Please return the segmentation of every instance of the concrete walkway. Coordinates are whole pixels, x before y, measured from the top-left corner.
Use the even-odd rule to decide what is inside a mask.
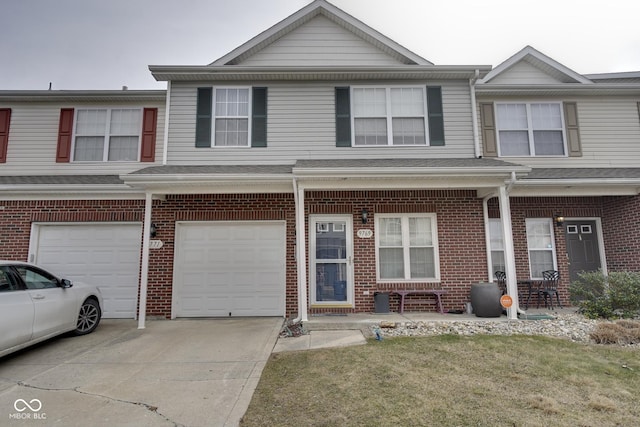
[[[387,314],[364,313],[341,315],[329,315],[311,316],[308,321],[303,322],[304,329],[309,333],[298,337],[291,337],[279,338],[273,351],[274,353],[290,351],[296,351],[345,346],[366,344],[366,338],[374,337],[370,328],[382,322],[400,323],[413,322],[441,322],[464,321],[493,322],[508,322],[507,316],[503,316],[496,318],[481,318],[471,314],[441,314],[434,312],[406,312],[402,314],[391,312]],[[576,308],[566,308],[564,309],[556,309],[552,312],[546,309],[527,309],[527,315],[574,313]],[[526,316],[521,316],[522,320]]]

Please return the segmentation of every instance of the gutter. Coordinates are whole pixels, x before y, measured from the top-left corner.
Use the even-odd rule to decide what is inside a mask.
[[[297,277],[298,305],[298,316],[292,322],[308,321],[307,308],[307,295],[306,254],[305,228],[304,205],[304,188],[299,187],[297,179],[294,176],[292,182],[293,186],[295,206],[296,228],[296,255]]]
[[[468,176],[472,177],[483,176],[494,176],[498,177],[503,175],[507,172],[514,172],[514,166],[485,167],[452,167],[448,168],[426,167],[402,167],[401,169],[394,167],[381,168],[377,167],[355,168],[353,169],[341,167],[328,168],[311,168],[307,170],[294,168],[293,172],[296,176],[308,178],[332,176],[343,178],[353,177],[358,178],[379,177],[382,175],[389,177],[396,177],[400,178],[410,176],[434,177],[445,176],[453,176],[457,177]],[[531,169],[525,166],[518,168],[517,172],[529,172]]]
[[[168,159],[168,150],[169,128],[170,110],[171,88],[171,81],[167,81],[167,91],[165,109],[165,122],[164,126],[163,149],[163,154],[162,165],[167,165]]]
[[[50,185],[44,184],[13,184],[9,185],[0,185],[0,191],[5,192],[9,192],[13,191],[22,193],[29,192],[35,192],[39,193],[50,192],[56,192],[65,193],[69,192],[78,193],[94,193],[98,192],[103,193],[117,193],[124,194],[139,193],[139,191],[122,184],[118,185],[94,185],[86,184],[58,185],[54,184]]]
[[[470,93],[471,99],[472,119],[472,123],[474,146],[474,152],[476,158],[481,158],[482,154],[480,151],[480,147],[478,127],[478,121],[477,106],[475,90],[475,85],[479,77],[479,69],[475,69],[475,76],[469,80]]]

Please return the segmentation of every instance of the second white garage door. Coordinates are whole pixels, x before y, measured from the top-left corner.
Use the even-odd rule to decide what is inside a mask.
[[[176,242],[174,293],[174,313],[176,317],[278,316],[285,316],[285,226],[284,222],[200,222],[196,223],[177,223]]]
[[[78,223],[76,224],[35,224],[31,243],[33,262],[65,278],[96,285],[100,288],[104,301],[103,318],[134,318],[136,313],[138,284],[139,280],[142,224],[90,223]]]

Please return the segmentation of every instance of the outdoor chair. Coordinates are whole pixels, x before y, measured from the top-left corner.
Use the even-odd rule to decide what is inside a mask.
[[[537,309],[540,305],[540,298],[542,297],[544,300],[545,307],[547,307],[547,298],[549,301],[549,306],[553,311],[553,296],[555,295],[556,300],[559,307],[563,308],[560,302],[558,288],[559,276],[559,272],[555,270],[548,270],[542,272],[543,276],[543,280],[540,285],[537,291]]]
[[[500,290],[502,295],[504,295],[507,293],[506,282],[506,273],[503,271],[497,271],[493,274],[495,275],[497,285]]]

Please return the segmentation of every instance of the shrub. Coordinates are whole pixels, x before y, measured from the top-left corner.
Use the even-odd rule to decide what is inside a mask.
[[[630,318],[637,317],[640,313],[640,273],[632,272],[612,272],[606,277],[601,271],[581,273],[578,279],[570,284],[571,301],[578,306],[581,313],[590,318]]]
[[[590,336],[596,343],[603,344],[615,344],[628,345],[640,343],[640,321],[619,320],[615,323],[607,322],[598,323]]]

